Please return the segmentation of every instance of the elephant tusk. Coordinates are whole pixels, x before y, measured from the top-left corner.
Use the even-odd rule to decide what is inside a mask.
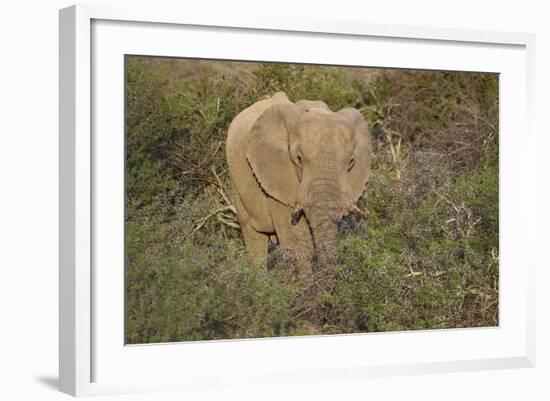
[[[291,223],[292,225],[296,225],[299,221],[303,214],[304,214],[303,207],[300,203],[297,202],[291,214]]]
[[[353,214],[354,215],[357,221],[366,219],[368,216],[368,212],[364,211],[360,209],[354,204],[352,204],[349,209],[352,215]]]

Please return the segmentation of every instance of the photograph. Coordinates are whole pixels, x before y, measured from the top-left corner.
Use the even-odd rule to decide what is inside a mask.
[[[124,341],[126,345],[202,341],[489,327],[499,326],[499,73],[263,62],[124,55]]]

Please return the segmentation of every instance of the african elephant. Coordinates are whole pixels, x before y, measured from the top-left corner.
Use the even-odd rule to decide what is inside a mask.
[[[237,115],[229,126],[226,150],[234,201],[245,244],[254,263],[266,265],[268,241],[277,239],[281,247],[293,251],[296,256],[299,276],[306,276],[312,273],[312,257],[333,260],[339,221],[350,212],[362,214],[355,204],[363,192],[370,174],[369,166],[372,157],[370,137],[366,123],[360,112],[353,108],[332,112],[324,102],[304,100],[292,103],[284,92],[278,92],[269,99],[258,101]]]

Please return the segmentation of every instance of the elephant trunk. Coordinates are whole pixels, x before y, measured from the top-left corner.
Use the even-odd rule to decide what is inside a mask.
[[[342,216],[341,195],[341,190],[336,169],[330,167],[330,165],[325,164],[324,168],[320,168],[316,169],[317,173],[312,179],[309,194],[309,202],[305,211],[311,226],[316,252],[317,262],[331,264],[335,261],[336,241],[338,226],[338,222]]]
[[[314,254],[319,265],[330,265],[334,263],[336,256],[336,244],[337,222],[329,221],[318,224],[313,231],[313,235],[315,243],[316,254]]]

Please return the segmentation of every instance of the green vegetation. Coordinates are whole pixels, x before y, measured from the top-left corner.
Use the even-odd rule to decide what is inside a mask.
[[[408,71],[127,57],[126,70],[126,342],[141,343],[314,334],[488,326],[498,325],[498,76],[490,74]],[[359,205],[370,213],[366,222],[347,218],[341,223],[338,247],[338,265],[329,276],[318,274],[315,291],[285,279],[285,257],[273,249],[267,272],[250,265],[227,195],[229,186],[225,156],[225,140],[229,123],[243,108],[279,90],[284,90],[291,100],[323,99],[331,108],[356,107],[363,113],[371,128],[376,155],[371,178]]]

